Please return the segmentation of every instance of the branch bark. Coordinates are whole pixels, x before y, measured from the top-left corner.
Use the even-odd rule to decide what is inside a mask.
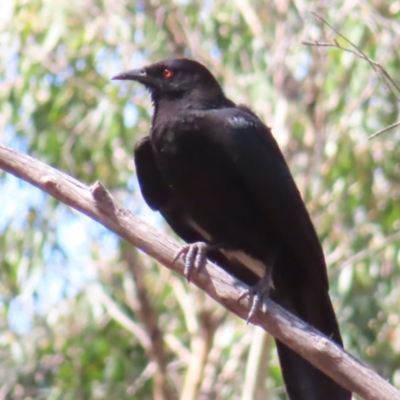
[[[174,255],[180,248],[176,241],[155,229],[119,205],[99,182],[89,187],[61,172],[28,156],[17,152],[10,148],[0,144],[0,168],[28,182],[68,205],[97,221],[168,268],[183,276],[184,265],[182,261],[173,262]],[[251,322],[261,327],[283,343],[284,343],[343,386],[368,400],[400,400],[400,392],[369,368],[354,358],[323,335],[269,299],[267,313],[256,312]],[[220,304],[243,319],[248,315],[250,305],[247,298],[240,302],[236,301],[246,286],[214,264],[207,262],[206,267],[200,273],[192,275],[192,282]]]

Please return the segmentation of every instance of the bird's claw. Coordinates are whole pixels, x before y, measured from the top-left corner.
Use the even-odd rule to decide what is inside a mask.
[[[272,284],[271,271],[267,271],[263,278],[253,286],[246,289],[241,292],[238,298],[238,302],[241,301],[244,297],[249,296],[251,300],[251,307],[246,320],[246,323],[248,323],[258,309],[260,309],[262,313],[266,313],[268,308],[267,305],[267,301],[269,298],[270,288]]]
[[[207,244],[200,242],[195,243],[186,245],[179,250],[176,254],[174,258],[174,263],[182,256],[185,264],[184,269],[184,274],[188,282],[190,282],[190,275],[193,269],[198,271],[203,268],[206,262],[207,256]]]

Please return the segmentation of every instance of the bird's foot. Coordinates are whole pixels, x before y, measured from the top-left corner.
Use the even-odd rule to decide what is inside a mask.
[[[175,263],[182,255],[185,265],[184,270],[184,274],[188,282],[190,282],[190,276],[193,270],[197,270],[198,271],[205,266],[207,258],[208,245],[202,242],[198,242],[186,245],[175,254],[174,261]]]
[[[238,302],[239,301],[248,295],[251,299],[251,307],[248,315],[246,320],[247,324],[259,308],[263,313],[267,313],[267,306],[266,302],[269,298],[270,288],[272,285],[272,269],[269,267],[265,274],[255,285],[248,288],[242,291],[238,298]]]

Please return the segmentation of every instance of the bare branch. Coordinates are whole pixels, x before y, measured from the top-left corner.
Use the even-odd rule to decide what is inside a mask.
[[[154,363],[149,363],[132,385],[129,386],[126,393],[131,395],[136,393],[145,383],[148,380],[154,375],[155,365]]]
[[[303,40],[302,44],[306,45],[322,47],[334,47],[351,53],[362,59],[363,59],[369,63],[375,72],[384,82],[395,98],[400,102],[400,99],[393,90],[392,85],[400,93],[400,87],[393,79],[387,71],[377,62],[368,57],[360,48],[337,30],[323,18],[314,12],[311,12],[314,16],[329,27],[340,37],[353,47],[355,50],[348,49],[340,45],[336,39],[334,40],[334,44],[324,43],[320,43],[317,41],[312,42],[304,41]]]
[[[354,254],[350,257],[342,261],[340,267],[341,270],[348,266],[353,265],[369,256],[385,249],[391,244],[396,241],[400,240],[400,232],[396,232],[388,236],[381,242],[377,244],[372,244],[368,247]],[[337,260],[333,260],[330,262],[334,262]]]
[[[103,304],[108,314],[116,321],[125,329],[138,339],[138,341],[146,351],[149,351],[151,347],[151,344],[148,336],[142,327],[133,321],[127,316],[123,312],[119,307],[103,290],[99,288],[96,292],[96,297],[99,302]]]
[[[399,126],[400,126],[400,121],[397,122],[384,128],[383,129],[376,132],[368,137],[369,141],[370,140],[386,132]]]
[[[183,275],[183,262],[173,262],[174,255],[179,249],[177,242],[158,231],[119,205],[100,183],[96,183],[90,188],[69,176],[25,155],[19,153],[3,145],[0,145],[0,168],[30,183],[100,223],[178,274]],[[268,313],[257,311],[251,322],[269,332],[277,339],[298,353],[341,385],[368,400],[400,400],[400,392],[366,366],[358,361],[323,335],[272,301],[268,300]],[[214,264],[208,262],[203,271],[192,276],[192,282],[219,303],[243,319],[248,315],[250,303],[247,299],[239,303],[237,300],[245,285],[231,276]]]

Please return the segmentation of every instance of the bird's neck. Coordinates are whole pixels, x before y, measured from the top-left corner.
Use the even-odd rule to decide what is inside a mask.
[[[167,112],[173,115],[173,113],[194,110],[209,110],[233,107],[235,107],[234,103],[225,97],[224,93],[220,90],[208,91],[198,89],[200,90],[194,90],[189,93],[181,93],[177,92],[167,93],[160,95],[156,93],[152,94],[152,98],[155,109],[155,114]]]
[[[213,92],[211,91],[206,92],[202,89],[197,92],[192,90],[189,94],[169,93],[165,93],[161,96],[157,96],[157,94],[153,94],[152,98],[154,106],[154,111],[152,125],[154,132],[158,132],[158,126],[165,126],[163,122],[167,121],[167,126],[172,124],[181,119],[183,115],[192,111],[203,111],[234,107],[237,106],[233,102],[226,98],[221,90]]]

